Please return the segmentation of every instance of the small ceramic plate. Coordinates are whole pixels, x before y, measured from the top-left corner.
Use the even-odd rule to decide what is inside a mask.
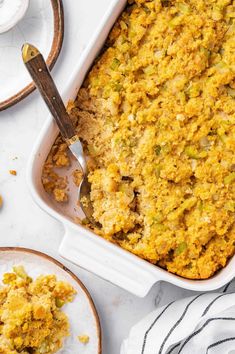
[[[21,47],[25,42],[29,42],[37,47],[47,59],[47,63],[50,69],[53,67],[60,52],[62,46],[64,31],[64,21],[62,0],[30,0],[28,9],[24,17],[11,29],[7,32],[0,34],[0,111],[5,109],[15,104],[24,98],[33,91],[35,87],[31,82],[32,81],[23,63],[21,55]]]
[[[55,274],[59,280],[66,281],[70,283],[74,287],[77,292],[77,294],[73,302],[67,304],[63,307],[63,311],[67,314],[70,322],[70,328],[71,336],[66,339],[63,348],[57,354],[73,354],[77,353],[82,354],[101,354],[101,333],[98,315],[93,302],[86,288],[75,275],[59,262],[45,254],[33,250],[21,248],[13,248],[0,248],[0,278],[1,280],[4,273],[12,271],[12,267],[15,265],[23,265],[28,275],[35,279],[37,276],[42,275]],[[79,342],[77,337],[83,334],[89,335],[90,339],[86,345]]]

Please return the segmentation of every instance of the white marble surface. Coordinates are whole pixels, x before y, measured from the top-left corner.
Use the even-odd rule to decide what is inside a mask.
[[[64,234],[63,226],[38,208],[32,200],[27,187],[25,178],[26,164],[35,140],[47,116],[47,110],[38,94],[34,93],[17,106],[0,113],[0,193],[3,197],[4,203],[0,213],[0,246],[24,246],[42,251],[60,260],[57,251]],[[80,268],[64,262],[67,266],[77,274],[90,291],[96,304],[100,316],[103,332],[103,354],[119,354],[121,341],[126,337],[131,326],[155,307],[177,298],[193,293],[178,288],[169,284],[161,283],[156,284],[145,299],[140,299],[115,286],[108,283]],[[60,57],[53,71],[53,75],[59,88],[61,89],[79,55],[86,45],[111,0],[64,0],[66,28],[64,46]],[[17,176],[13,176],[8,173],[11,168],[17,170]]]

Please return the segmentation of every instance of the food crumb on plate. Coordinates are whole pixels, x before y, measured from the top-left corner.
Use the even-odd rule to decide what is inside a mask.
[[[89,336],[84,334],[85,335],[80,335],[79,334],[78,339],[81,343],[86,344],[89,342],[90,338]]]
[[[55,275],[42,275],[33,280],[25,271],[24,266],[14,266],[12,272],[3,274],[2,285],[0,289],[0,354],[24,354],[31,353],[52,354],[57,352],[63,345],[64,339],[70,335],[69,330],[69,320],[67,316],[61,309],[63,305],[73,300],[76,293],[75,289],[68,282],[59,281]]]

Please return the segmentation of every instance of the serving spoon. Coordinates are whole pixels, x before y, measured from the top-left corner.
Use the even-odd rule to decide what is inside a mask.
[[[88,180],[88,170],[82,144],[77,135],[73,124],[66,110],[65,106],[47,67],[46,63],[42,55],[37,48],[30,44],[25,43],[22,48],[22,56],[24,63],[30,74],[35,84],[47,106],[55,120],[62,136],[66,142],[71,152],[76,158],[83,173],[83,177],[78,188],[78,200],[85,215],[88,220],[97,227],[100,227],[100,224],[96,222],[93,216],[93,206],[90,198],[91,186]]]

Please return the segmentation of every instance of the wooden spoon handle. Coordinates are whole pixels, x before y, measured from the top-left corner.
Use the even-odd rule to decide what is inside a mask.
[[[41,95],[48,107],[51,113],[56,121],[60,131],[62,135],[65,139],[70,139],[76,135],[75,129],[71,120],[67,112],[63,102],[60,95],[50,74],[45,61],[41,53],[33,46],[29,44],[25,44],[22,48],[22,55],[24,63]]]

